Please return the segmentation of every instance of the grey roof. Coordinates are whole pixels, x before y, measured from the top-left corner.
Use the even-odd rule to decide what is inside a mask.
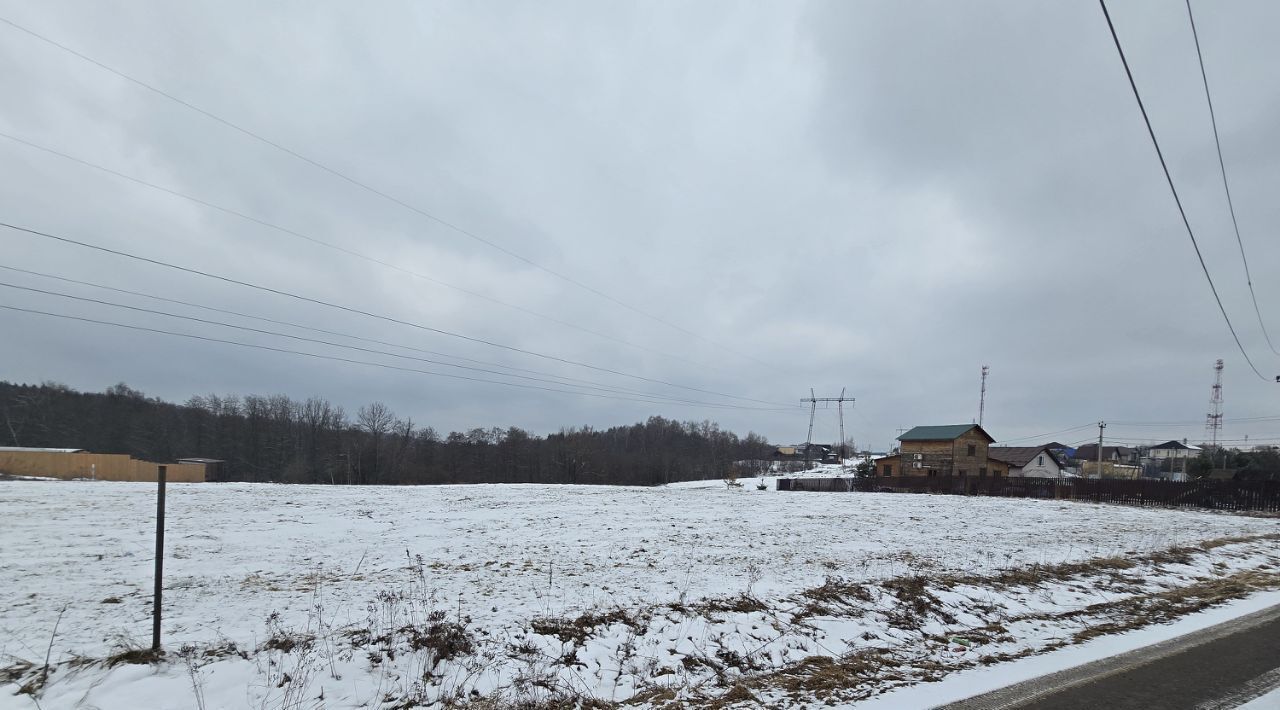
[[[55,453],[74,453],[83,452],[85,449],[71,448],[50,448],[28,447],[0,447],[0,452],[32,452]]]
[[[1030,447],[988,447],[988,457],[1004,462],[1013,466],[1022,467],[1028,464],[1040,454],[1048,455],[1052,459],[1057,462],[1051,453],[1043,446],[1034,446]]]
[[[1162,444],[1156,445],[1149,448],[1154,449],[1175,449],[1200,450],[1200,447],[1187,445],[1181,442],[1175,440],[1171,440]]]
[[[1116,446],[1104,445],[1102,450],[1104,459],[1110,459],[1114,453],[1115,457],[1124,458],[1131,456],[1134,452],[1134,449],[1123,446]],[[1097,444],[1086,444],[1079,447],[1075,450],[1075,459],[1094,461],[1097,457]]]
[[[995,440],[977,424],[960,424],[958,425],[917,426],[897,437],[899,441],[950,441],[956,439],[974,429],[978,429],[990,442]]]

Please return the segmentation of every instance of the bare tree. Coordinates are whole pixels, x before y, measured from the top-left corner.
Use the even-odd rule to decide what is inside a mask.
[[[396,420],[395,416],[391,409],[381,402],[376,402],[360,408],[357,413],[357,426],[371,437],[374,455],[373,474],[374,483],[379,483],[381,456],[381,448],[384,437],[389,433]]]
[[[410,448],[414,442],[414,428],[412,418],[404,420],[396,420],[393,426],[393,432],[395,440],[395,449],[391,467],[395,483],[404,483],[404,465],[410,452]]]

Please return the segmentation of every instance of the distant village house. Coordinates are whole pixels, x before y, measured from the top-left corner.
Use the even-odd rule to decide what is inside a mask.
[[[1009,477],[1034,477],[1057,478],[1063,475],[1063,467],[1052,450],[1045,446],[1032,446],[1030,447],[989,447],[988,452],[989,459],[1001,461],[1007,465]]]

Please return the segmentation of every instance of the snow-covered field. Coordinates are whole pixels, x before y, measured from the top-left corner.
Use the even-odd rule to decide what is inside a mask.
[[[149,643],[155,487],[128,483],[19,481],[0,483],[0,668],[0,707],[35,708],[31,696],[16,691],[37,678],[42,708],[404,707],[451,698],[553,699],[574,696],[652,705],[688,705],[716,695],[780,702],[863,697],[926,675],[856,673],[840,664],[874,651],[880,668],[927,663],[937,673],[1056,647],[1088,628],[1142,611],[1136,601],[1159,591],[1204,587],[1216,579],[1244,581],[1220,595],[1237,595],[1274,584],[1280,555],[1276,539],[1249,539],[1200,549],[1200,541],[1276,534],[1280,521],[1215,514],[1028,500],[917,495],[784,493],[756,490],[754,478],[731,490],[721,482],[650,489],[514,485],[399,488],[359,488],[230,484],[169,485],[163,664],[108,666],[97,660]],[[819,676],[843,677],[852,695],[815,682]],[[1037,584],[1007,571],[1033,568],[1049,575]],[[1095,569],[1084,562],[1100,558],[1122,560]],[[38,680],[46,653],[54,671]]]

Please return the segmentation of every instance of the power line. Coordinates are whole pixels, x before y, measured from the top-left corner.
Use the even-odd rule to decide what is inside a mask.
[[[745,409],[756,410],[761,408],[684,399],[651,393],[619,390],[608,387],[570,384],[554,380],[510,373],[391,352],[284,333],[280,332],[173,313],[42,289],[12,284],[0,281],[2,287],[145,313],[277,337],[374,354],[511,378],[581,388],[618,394],[630,394],[646,397],[655,403],[669,402],[728,409]]]
[[[628,310],[731,353],[775,370],[780,370],[775,366],[710,339],[696,331],[685,328],[623,301],[562,273],[556,271],[467,229],[446,220],[317,160],[296,151],[225,118],[176,96],[1,16],[0,21],[20,31],[164,98],[174,102],[211,120],[295,158],[361,189],[407,209],[450,230],[493,248],[515,259]]]
[[[605,394],[553,388],[487,379],[399,366],[375,362],[243,342],[102,320],[0,304],[0,309],[31,314],[159,334],[261,350],[302,356],[325,360],[376,367],[387,369],[482,383],[502,385],[527,389],[608,399],[639,402],[649,404],[666,404],[647,399],[632,398]]]
[[[1108,426],[1131,427],[1168,427],[1173,428],[1181,426],[1202,426],[1204,421],[1162,422],[1137,422],[1115,421],[1107,419]],[[1088,428],[1096,427],[1097,423],[1091,423],[1070,428],[1033,435],[1004,439],[992,445],[997,445],[1028,440],[1041,439],[1046,437],[1068,433]],[[1242,423],[1249,422],[1261,422],[1280,421],[1280,415],[1267,416],[1232,418],[1223,418],[1224,422]],[[1107,440],[1112,440],[1115,438],[1108,435]]]
[[[1147,422],[1113,421],[1108,420],[1111,423],[1120,426],[1147,427],[1160,427],[1167,426],[1171,427],[1184,426],[1198,426],[1203,425],[1204,421],[1185,421]],[[1224,417],[1222,421],[1235,423],[1246,422],[1273,421],[1280,421],[1280,415],[1262,415],[1250,417],[1236,417],[1234,418]]]
[[[1218,444],[1227,443],[1244,442],[1267,443],[1280,441],[1280,437],[1272,436],[1251,437],[1246,438],[1218,438]],[[1144,445],[1148,446],[1153,442],[1159,442],[1159,439],[1151,438],[1144,439],[1124,437],[1120,438],[1107,436],[1105,440],[1128,445]],[[1195,437],[1183,437],[1192,441]],[[1202,439],[1200,443],[1208,443]]]
[[[161,302],[184,306],[312,332],[413,351],[425,354],[526,373],[551,377],[571,383],[606,386],[599,382],[462,356],[433,350],[305,325],[177,299],[47,273],[0,264],[0,269],[13,272],[149,299]],[[613,390],[635,394],[647,394],[639,391],[613,386]]]
[[[1261,380],[1270,381],[1256,367],[1245,350],[1229,318],[1209,272],[1173,181],[1171,175],[1124,53],[1104,0],[1099,0],[1103,12],[1136,100],[1170,189],[1195,252],[1221,313],[1239,350],[1251,369]]]
[[[515,304],[422,273],[408,268],[313,236],[168,187],[147,181],[137,177],[37,143],[0,131],[0,136],[13,142],[128,181],[238,218],[392,270],[554,323],[627,346],[703,368],[712,369],[709,365],[642,345]]]
[[[1222,180],[1232,222],[1244,268],[1246,279],[1259,324],[1269,347],[1276,355],[1280,355],[1271,340],[1261,313],[1251,279],[1250,271],[1238,224],[1225,167],[1216,119],[1200,44],[1190,0],[1186,0],[1186,5],[1194,40],[1214,136],[1217,155],[1219,161]]]
[[[1078,431],[1083,429],[1097,427],[1096,423],[1089,423],[1065,429],[1038,434],[1020,437],[1009,438],[995,443],[1000,444],[1041,438]]]
[[[134,260],[216,280],[350,313],[410,327],[421,330],[522,354],[638,380],[727,398],[791,408],[795,405],[743,397],[647,377],[538,352],[466,335],[301,295],[286,291],[126,252],[0,221],[0,226],[16,231]]]

